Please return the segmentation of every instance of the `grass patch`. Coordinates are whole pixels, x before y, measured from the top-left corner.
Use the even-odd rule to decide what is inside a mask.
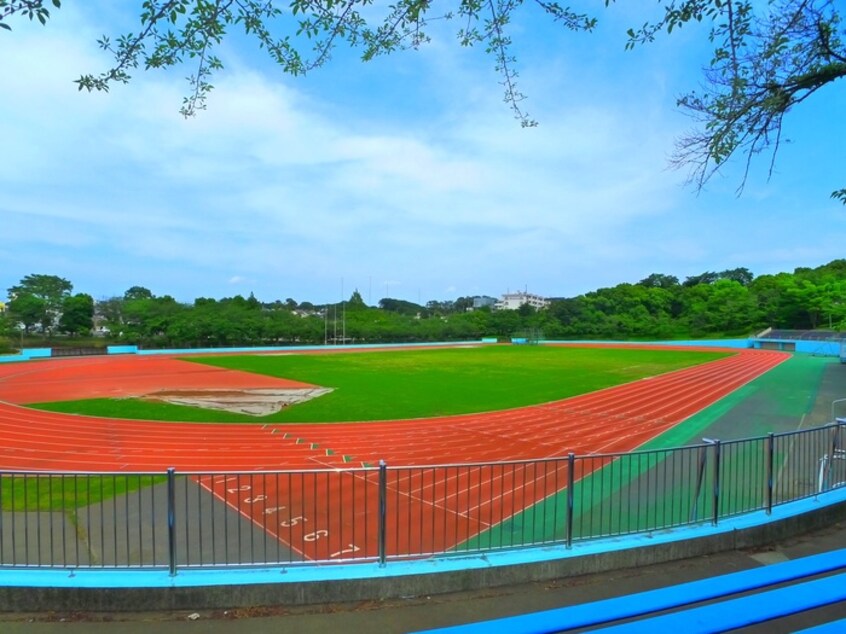
[[[103,399],[31,405],[44,410],[133,419],[210,422],[334,422],[384,420],[475,413],[513,408],[557,400],[712,361],[731,353],[649,349],[491,346],[471,349],[451,349],[379,352],[321,355],[258,355],[191,358],[192,362],[276,377],[292,379],[334,389],[333,393],[264,417],[258,417],[130,399]]]
[[[18,512],[68,512],[91,505],[97,504],[109,499],[166,481],[165,475],[134,474],[92,475],[60,474],[0,473],[0,510]]]

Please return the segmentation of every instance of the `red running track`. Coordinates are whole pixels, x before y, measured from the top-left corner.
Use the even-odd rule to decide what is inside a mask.
[[[102,357],[0,365],[0,468],[8,470],[75,471],[163,471],[171,466],[180,472],[207,473],[315,469],[333,470],[293,475],[270,474],[198,476],[200,483],[241,513],[309,559],[376,555],[376,535],[371,526],[378,510],[377,472],[350,469],[385,462],[410,469],[390,470],[388,496],[395,525],[388,527],[388,554],[428,553],[446,550],[508,518],[555,492],[567,481],[564,461],[503,466],[499,462],[565,457],[570,451],[580,455],[631,451],[787,359],[782,352],[745,350],[714,362],[559,401],[506,411],[418,420],[347,424],[228,425],[116,420],[30,410],[14,403],[143,394],[159,389],[264,388],[303,386],[295,382],[206,366],[166,357]],[[462,463],[497,463],[484,466],[432,470],[425,466]]]

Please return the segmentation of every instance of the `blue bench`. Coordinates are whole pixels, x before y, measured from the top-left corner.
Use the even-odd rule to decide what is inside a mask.
[[[702,634],[727,631],[791,615],[846,600],[846,572],[835,575],[800,583],[739,598],[725,600],[718,603],[686,609],[676,612],[600,629],[605,634],[653,634],[657,632],[683,632],[687,634]]]
[[[778,584],[794,582],[846,568],[846,548],[790,561],[639,593],[577,605],[510,617],[427,631],[442,634],[468,634],[498,632],[513,634],[532,634],[563,631],[606,624],[625,619],[641,617],[672,609],[685,609],[678,616],[678,625],[667,625],[667,629],[677,627],[686,634],[697,630],[691,628],[690,615],[699,610],[712,610],[704,616],[712,619],[728,601],[698,608],[684,608],[700,602],[727,598],[737,594],[762,589]],[[733,607],[731,611],[769,611],[773,618],[846,599],[846,572],[835,576],[764,593],[761,597],[774,597],[776,592],[784,592],[786,598],[766,598]],[[617,630],[612,627],[602,631],[643,632],[667,631],[662,622],[660,631],[655,624],[659,619],[677,616],[669,614],[664,616],[654,616],[645,621],[618,625],[636,629]],[[780,608],[777,602],[783,602],[785,607],[794,606],[791,612],[773,614]],[[730,600],[739,601],[756,599],[757,595]],[[815,601],[815,605],[799,608]],[[807,586],[808,591],[798,590]],[[743,614],[735,614],[739,619]]]

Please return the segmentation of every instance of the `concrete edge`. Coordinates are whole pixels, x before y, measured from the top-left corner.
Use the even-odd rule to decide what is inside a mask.
[[[88,569],[0,569],[0,611],[37,612],[48,606],[54,611],[142,611],[216,609],[256,606],[300,605],[424,596],[562,578],[649,565],[756,546],[761,546],[823,528],[846,519],[846,487],[812,498],[776,507],[771,515],[759,511],[723,521],[716,527],[706,524],[618,538],[600,539],[574,544],[571,550],[559,545],[466,556],[451,556],[393,563],[381,568],[375,563],[265,568],[211,569],[182,569],[173,577],[166,570]]]

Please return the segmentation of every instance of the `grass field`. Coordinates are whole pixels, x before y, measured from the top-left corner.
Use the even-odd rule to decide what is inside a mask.
[[[711,361],[727,355],[722,352],[646,349],[488,346],[477,348],[459,348],[321,355],[261,355],[190,358],[192,362],[296,380],[333,389],[330,394],[267,416],[259,417],[131,399],[100,399],[38,404],[31,406],[52,411],[133,419],[212,422],[331,422],[385,420],[487,412],[530,405],[561,399]]]
[[[75,509],[100,503],[118,496],[167,481],[164,475],[132,474],[88,475],[40,474],[0,473],[0,510],[22,512],[55,512],[72,513]]]

